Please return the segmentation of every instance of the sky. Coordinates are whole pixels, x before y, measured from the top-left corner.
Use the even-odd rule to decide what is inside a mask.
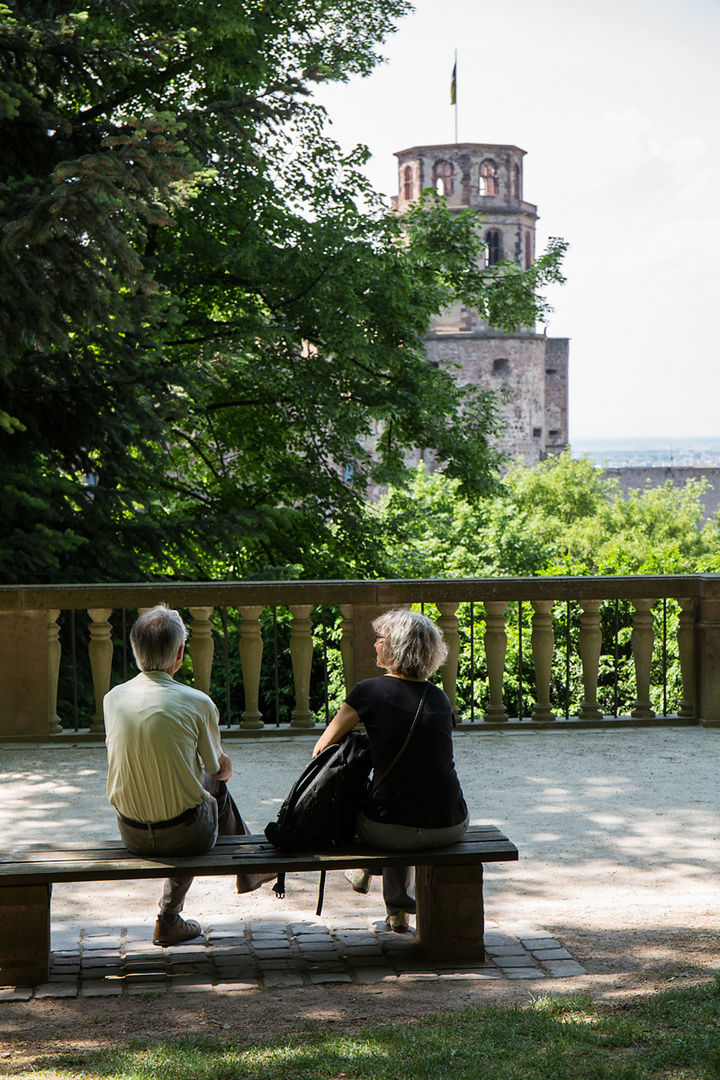
[[[414,14],[405,17],[380,51],[387,60],[369,77],[322,89],[317,95],[331,117],[330,134],[345,148],[365,143],[373,154],[366,170],[376,188],[389,197],[398,191],[396,150],[455,141],[455,111],[450,102],[450,82],[457,49],[458,142],[514,144],[524,150],[524,198],[538,206],[538,252],[550,236],[560,236],[571,245],[565,262],[566,284],[547,293],[554,310],[547,323],[548,335],[570,338],[570,439],[720,436],[720,0],[416,0]]]

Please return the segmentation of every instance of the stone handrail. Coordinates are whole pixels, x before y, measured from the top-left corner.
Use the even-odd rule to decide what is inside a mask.
[[[436,605],[450,651],[441,673],[444,688],[454,704],[460,649],[457,609],[465,601],[482,605],[485,612],[484,650],[487,667],[489,700],[483,720],[502,724],[509,719],[503,699],[507,640],[505,611],[509,603],[528,602],[533,612],[530,643],[535,671],[535,705],[530,720],[549,723],[555,719],[550,692],[554,643],[552,611],[554,602],[576,600],[580,607],[578,650],[582,669],[583,699],[579,719],[594,720],[602,717],[597,695],[601,639],[599,608],[603,600],[629,600],[633,606],[632,648],[637,696],[631,716],[651,720],[650,681],[654,638],[652,604],[670,597],[680,604],[678,643],[684,694],[676,715],[720,725],[720,574],[659,576],[515,578],[290,582],[138,583],[99,585],[0,586],[0,739],[61,732],[57,708],[57,685],[61,655],[57,620],[62,610],[85,610],[90,618],[89,656],[95,694],[94,731],[102,732],[102,699],[110,685],[113,651],[109,618],[115,609],[144,609],[162,601],[190,612],[190,649],[196,686],[208,690],[214,650],[210,618],[215,608],[236,608],[241,616],[239,651],[246,699],[240,729],[252,730],[264,727],[258,705],[260,669],[263,649],[259,620],[263,607],[289,608],[291,619],[290,653],[296,694],[291,729],[306,730],[315,723],[309,704],[311,666],[313,650],[311,616],[314,605],[339,605],[342,618],[341,652],[346,685],[376,674],[370,622],[376,615],[392,606],[420,603]]]

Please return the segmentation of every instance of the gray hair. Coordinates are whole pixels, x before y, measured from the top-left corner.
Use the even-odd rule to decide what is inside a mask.
[[[444,663],[448,652],[441,629],[427,617],[419,613],[402,609],[387,611],[372,622],[372,627],[378,637],[383,639],[379,655],[382,665],[399,675],[415,679],[426,679]]]
[[[163,603],[139,615],[131,630],[130,641],[137,665],[142,672],[151,671],[164,671],[172,667],[180,649],[187,639],[188,632],[182,619],[177,611],[169,608]]]

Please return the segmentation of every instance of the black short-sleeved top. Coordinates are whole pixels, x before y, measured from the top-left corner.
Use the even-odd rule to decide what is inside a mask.
[[[381,676],[358,682],[346,699],[365,725],[371,746],[375,779],[382,776],[402,746],[413,722],[423,691],[428,688],[421,718],[406,749],[396,766],[365,808],[367,816],[373,820],[422,828],[443,828],[462,823],[468,813],[453,761],[452,729],[455,724],[449,700],[440,687],[424,682],[414,682],[391,676]]]

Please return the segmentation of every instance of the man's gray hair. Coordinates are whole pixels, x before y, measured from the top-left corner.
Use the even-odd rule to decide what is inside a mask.
[[[448,652],[441,629],[427,617],[419,613],[402,609],[387,611],[372,622],[373,629],[378,637],[382,639],[379,657],[381,664],[397,674],[414,679],[426,679],[444,663]]]
[[[172,667],[180,649],[187,639],[188,632],[182,619],[177,611],[169,608],[163,603],[139,615],[131,630],[130,641],[137,665],[142,672],[153,671],[165,671]]]

